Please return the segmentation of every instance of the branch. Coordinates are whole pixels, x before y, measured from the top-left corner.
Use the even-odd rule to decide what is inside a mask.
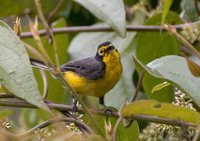
[[[134,120],[144,120],[146,121],[160,123],[173,125],[178,126],[191,126],[195,127],[198,126],[192,123],[182,121],[178,120],[175,120],[164,118],[153,116],[147,115],[135,114],[135,115],[129,118],[129,119]],[[27,108],[37,108],[37,107],[28,103],[23,100],[18,99],[17,101],[5,100],[0,100],[0,106],[16,107]],[[73,106],[70,105],[58,104],[50,102],[46,102],[46,104],[49,108],[54,109],[55,109],[62,112],[66,111],[73,111]],[[117,112],[113,112],[109,113],[104,111],[106,110],[95,109],[89,108],[88,111],[92,114],[103,115],[105,116],[120,117],[119,113]],[[7,98],[8,95],[6,94],[0,94],[0,99]],[[85,113],[84,109],[82,108],[77,108],[78,111],[77,112],[81,113]],[[11,98],[10,95],[9,98]],[[11,97],[14,98],[14,97],[15,96]]]
[[[59,9],[62,5],[64,1],[65,0],[59,0],[55,7],[54,8],[50,13],[47,18],[48,21],[57,13]]]
[[[12,139],[20,138],[18,139],[24,138],[30,135],[34,134],[35,130],[44,128],[50,125],[61,122],[68,122],[73,123],[81,130],[85,130],[83,131],[87,134],[85,135],[93,133],[92,129],[88,126],[82,122],[79,121],[79,120],[72,118],[66,117],[64,118],[56,118],[50,119],[39,124],[27,131],[23,133],[11,133],[4,129],[1,129],[0,132],[9,138],[14,138]]]
[[[74,32],[108,32],[115,31],[109,26],[105,26],[105,25],[103,26],[80,26],[66,27],[56,28],[52,28],[52,32],[55,34],[60,34]],[[156,32],[154,31],[160,32],[162,29],[162,31],[166,31],[166,29],[162,26],[155,26],[137,25],[127,25],[126,28],[128,32],[141,31],[147,31]],[[191,26],[199,23],[200,22],[196,22],[192,23],[189,23],[177,25],[174,25],[174,26],[177,30],[181,30],[183,28],[187,26]],[[22,32],[21,34],[21,38],[25,38],[32,37],[32,33],[30,32]],[[45,29],[41,30],[39,30],[39,34],[43,36],[44,35],[47,33]]]
[[[33,134],[35,130],[40,129],[41,129],[50,125],[60,122],[67,122],[74,123],[78,128],[79,126],[80,131],[82,129],[84,129],[86,133],[90,134],[93,133],[92,129],[88,128],[90,127],[88,126],[82,122],[79,121],[79,120],[72,118],[67,117],[63,118],[56,118],[45,121],[37,125],[24,133],[18,134],[19,137],[23,137]]]
[[[198,0],[194,0],[196,12],[197,12],[198,16],[200,16],[200,11],[198,7]]]

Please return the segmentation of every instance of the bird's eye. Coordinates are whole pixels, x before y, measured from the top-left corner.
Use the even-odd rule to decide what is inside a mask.
[[[101,56],[105,55],[104,54],[104,49],[99,49],[98,54]]]

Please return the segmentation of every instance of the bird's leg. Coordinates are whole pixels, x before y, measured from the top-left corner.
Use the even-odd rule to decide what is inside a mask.
[[[77,105],[77,100],[73,95],[72,97],[72,111],[74,115],[78,110]]]
[[[104,96],[103,96],[99,98],[99,103],[104,106],[105,110],[104,112],[108,114],[112,114],[112,110],[107,107],[104,103]]]

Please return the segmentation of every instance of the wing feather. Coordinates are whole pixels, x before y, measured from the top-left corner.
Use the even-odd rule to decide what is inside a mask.
[[[89,79],[97,79],[101,77],[102,77],[105,72],[105,64],[103,62],[99,61],[98,62],[95,58],[91,57],[92,58],[87,58],[75,61],[70,62],[61,66],[61,70],[62,72],[69,71],[75,72],[82,76],[83,76]]]

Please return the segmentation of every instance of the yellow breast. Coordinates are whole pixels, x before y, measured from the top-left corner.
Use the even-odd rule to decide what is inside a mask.
[[[120,61],[120,57],[118,53],[115,49],[108,54],[107,53],[105,57],[104,55],[103,62],[104,62],[106,66],[105,70],[105,74],[100,78],[92,80],[89,80],[71,71],[69,71],[65,72],[64,77],[70,85],[72,87],[76,90],[77,93],[82,95],[89,96],[101,97],[105,95],[107,92],[113,88],[120,78],[122,71],[122,66]]]

